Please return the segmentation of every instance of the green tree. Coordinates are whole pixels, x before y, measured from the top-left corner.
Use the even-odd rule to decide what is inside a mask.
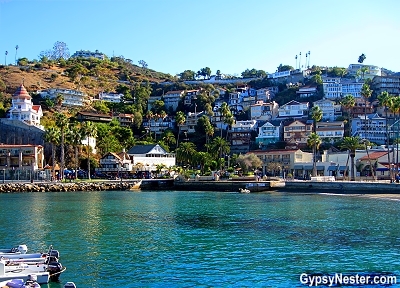
[[[345,95],[347,96],[342,97],[344,98],[340,101],[340,103],[345,109],[347,109],[348,117],[349,132],[349,136],[351,136],[351,110],[355,105],[355,99],[353,95],[349,94]]]
[[[350,169],[351,181],[355,181],[354,164],[354,160],[356,152],[356,150],[361,148],[363,147],[360,142],[360,137],[356,136],[357,137],[344,137],[342,143],[341,141],[340,147],[341,149],[345,149],[349,151],[349,155],[351,160],[351,165]],[[346,169],[347,171],[347,166]]]
[[[195,80],[195,78],[196,72],[195,72],[191,70],[187,70],[183,71],[183,72],[179,74],[181,80]]]
[[[236,162],[243,170],[246,174],[251,169],[253,170],[258,168],[261,167],[262,163],[262,160],[253,153],[248,153],[250,154],[242,154],[237,157]]]
[[[60,130],[57,128],[51,127],[47,129],[44,135],[44,140],[46,143],[50,143],[52,148],[52,157],[51,155],[52,161],[52,175],[54,178],[55,172],[55,167],[56,163],[55,158],[55,154],[56,144],[57,146],[60,142]]]
[[[161,137],[165,144],[168,145],[168,148],[172,147],[170,146],[177,143],[175,136],[171,130],[165,130],[162,136]]]
[[[175,122],[178,127],[178,131],[177,144],[176,148],[178,148],[180,135],[181,131],[181,127],[183,126],[186,121],[186,117],[183,111],[178,111],[175,117]]]
[[[75,169],[75,179],[79,178],[78,177],[79,161],[79,148],[82,143],[82,141],[84,138],[84,132],[82,128],[79,123],[73,123],[67,131],[66,137],[67,141],[67,143],[71,144],[74,148],[74,153],[75,161],[74,159]]]
[[[323,113],[319,106],[313,106],[310,113],[311,118],[313,119],[314,131],[316,134],[316,127],[318,122],[322,120],[323,114]]]
[[[280,64],[277,68],[278,72],[291,71],[295,69],[292,66],[288,65],[284,65]]]
[[[89,121],[85,121],[87,122],[83,122],[82,127],[83,125],[83,134],[86,138],[87,136],[87,149],[88,163],[87,161],[88,169],[88,177],[89,181],[91,179],[90,162],[91,151],[90,150],[90,138],[96,137],[97,135],[97,129],[96,125],[93,122]]]
[[[383,91],[378,97],[379,103],[379,105],[384,107],[385,113],[385,118],[387,122],[388,120],[388,110],[391,105],[392,105],[393,99],[393,98],[387,91]],[[388,161],[389,167],[391,167],[390,154],[389,148],[390,142],[390,138],[389,131],[388,127],[389,127],[388,123],[386,123],[386,143],[388,150],[387,157],[388,155]],[[389,169],[390,177],[392,183],[394,179],[393,171],[392,169]]]
[[[310,147],[312,147],[313,153],[313,170],[312,175],[313,177],[317,176],[316,161],[316,150],[319,149],[320,146],[322,142],[318,134],[312,132],[309,136],[307,140],[307,145]]]
[[[68,128],[69,123],[69,119],[65,114],[56,112],[55,115],[56,120],[56,124],[60,129],[60,144],[61,148],[60,163],[60,180],[64,179],[65,158],[64,152],[65,148],[65,132]]]
[[[361,63],[359,64],[363,63],[366,58],[366,56],[363,52],[359,57],[358,59],[358,63]]]
[[[194,156],[196,152],[196,146],[191,142],[182,142],[176,150],[176,155],[177,161],[183,164],[192,164],[192,161]]]

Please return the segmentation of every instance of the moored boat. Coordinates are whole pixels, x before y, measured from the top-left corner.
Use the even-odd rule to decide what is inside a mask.
[[[37,283],[36,276],[37,275],[31,275],[31,276],[26,282],[22,279],[12,279],[1,282],[0,283],[0,287],[3,288],[7,287],[8,288],[39,288],[41,287],[39,283]]]
[[[53,256],[57,258],[59,258],[59,254],[58,250],[54,250],[51,244],[47,253],[25,253],[29,250],[28,249],[26,245],[19,245],[18,247],[9,249],[0,249],[0,257],[3,257],[9,259],[24,259],[41,258],[45,258],[48,256]]]
[[[130,190],[139,190],[142,183],[142,182],[141,178],[140,180],[136,181],[131,185]]]

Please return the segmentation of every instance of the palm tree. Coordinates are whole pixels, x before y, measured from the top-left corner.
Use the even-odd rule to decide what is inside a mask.
[[[64,173],[65,159],[64,154],[65,136],[65,132],[68,127],[69,121],[69,119],[65,114],[56,112],[55,114],[56,120],[56,124],[60,129],[60,137],[61,135],[60,143],[61,147],[60,164],[60,180],[63,180]]]
[[[311,147],[312,147],[313,153],[313,170],[312,175],[313,177],[317,176],[316,161],[316,150],[319,149],[320,146],[322,142],[318,134],[312,132],[309,136],[307,140],[307,145]]]
[[[200,165],[200,169],[202,174],[204,174],[204,168],[206,164],[210,159],[210,157],[209,153],[205,152],[197,152],[195,155],[196,162]]]
[[[83,135],[87,137],[87,143],[88,167],[88,177],[89,181],[91,179],[90,162],[90,138],[96,137],[97,135],[97,126],[92,122],[88,121],[83,123]]]
[[[395,119],[395,123],[392,127],[397,127],[396,135],[397,134],[395,141],[397,139],[399,135],[399,123],[400,105],[400,97],[398,96],[394,97],[393,97],[391,102],[389,104],[389,109],[394,113]],[[396,163],[396,172],[398,172],[398,145],[396,145],[396,162],[395,160],[394,149],[393,152],[393,159],[392,164]],[[398,144],[394,142],[393,142],[393,144]],[[396,124],[397,122],[397,125],[394,125]],[[395,137],[394,134],[393,137]]]
[[[171,130],[166,130],[163,135],[162,139],[165,143],[166,144],[169,146],[175,144],[176,144],[176,140],[175,136]]]
[[[340,103],[343,107],[348,110],[348,118],[349,132],[349,136],[351,136],[351,110],[355,105],[355,99],[353,95],[349,94],[347,94],[342,100]]]
[[[221,116],[223,121],[225,124],[225,118],[230,114],[231,114],[228,104],[225,102],[223,102],[221,106],[218,110],[220,114],[220,118]],[[222,127],[222,123],[221,126],[221,139],[222,137],[222,129],[223,131]]]
[[[227,129],[226,138],[226,142],[228,139],[228,135],[230,130],[232,126],[235,122],[235,120],[232,114],[231,113],[230,111],[226,116],[224,120],[224,123],[228,125]]]
[[[214,138],[210,146],[210,152],[216,159],[218,156],[218,159],[222,158],[223,153],[224,154],[228,154],[230,151],[230,146],[228,142],[224,139],[218,136],[219,137]]]
[[[6,58],[7,60],[8,51],[5,51],[5,65],[7,65],[7,61]]]
[[[154,115],[152,111],[150,110],[148,110],[146,114],[146,117],[148,121],[148,126],[150,138],[151,138],[151,121],[154,117]]]
[[[75,158],[75,178],[76,180],[78,176],[79,162],[79,147],[82,143],[82,141],[84,138],[84,132],[82,127],[81,127],[77,125],[79,124],[75,123],[74,124],[67,132],[67,142],[71,144],[74,148]]]
[[[181,131],[181,127],[186,121],[186,117],[183,111],[178,111],[175,117],[175,121],[178,126],[178,136],[176,144],[176,148],[178,148],[180,135]]]
[[[210,144],[209,143],[209,139],[214,135],[214,128],[211,123],[208,122],[205,127],[206,139],[206,144]],[[207,151],[208,149],[208,145],[207,146]]]
[[[349,155],[351,159],[351,168],[350,166],[351,181],[355,181],[354,165],[354,161],[356,150],[361,148],[363,147],[361,143],[360,142],[360,137],[358,136],[354,137],[344,137],[342,143],[340,144],[340,148],[342,149],[346,149],[349,151]],[[347,166],[346,169],[347,171]]]
[[[52,147],[52,177],[54,177],[55,173],[55,151],[56,145],[58,145],[60,141],[60,131],[58,128],[52,127],[47,129],[44,135],[44,140],[46,143],[50,143]]]
[[[323,116],[323,112],[322,111],[319,107],[320,106],[316,106],[312,107],[310,115],[314,122],[314,133],[316,133],[316,130],[317,122],[321,121]]]
[[[17,51],[19,48],[19,47],[17,44],[15,48],[16,49],[15,58],[15,66],[17,63]]]
[[[196,150],[196,146],[191,142],[183,142],[181,143],[180,143],[178,149],[177,147],[176,153],[177,161],[181,162],[183,164],[191,164],[194,154],[195,156]]]
[[[390,138],[388,128],[388,107],[390,107],[392,102],[393,102],[393,97],[389,95],[390,94],[386,91],[384,91],[378,96],[379,104],[380,106],[384,106],[386,123],[386,131],[388,155],[388,160],[389,170],[391,182],[393,182],[394,178],[393,172],[391,168],[390,155],[389,147],[390,143]]]
[[[364,137],[366,140],[370,140],[367,137],[367,130],[369,126],[369,119],[367,119],[367,101],[371,96],[373,91],[371,90],[369,85],[365,83],[364,83],[361,90],[361,94],[365,101],[364,114]],[[371,163],[369,154],[368,147],[369,146],[365,145],[366,152],[368,157],[369,163]],[[364,142],[365,144],[368,142]]]

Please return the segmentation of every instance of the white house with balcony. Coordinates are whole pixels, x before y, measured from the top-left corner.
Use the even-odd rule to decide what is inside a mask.
[[[349,79],[343,79],[341,80],[342,92],[342,97],[343,97],[349,94],[356,98],[360,98],[362,97],[361,92],[362,87],[364,83],[364,81],[353,80]]]
[[[323,77],[322,76],[324,97],[328,99],[338,99],[340,98],[342,94],[342,90],[341,79],[338,77]]]
[[[351,124],[352,132],[352,136],[358,136],[362,139],[366,139],[373,143],[380,144],[385,144],[387,139],[386,134],[386,122],[387,124],[386,118],[381,117],[376,113],[374,114],[367,114],[366,117],[363,115],[358,115],[358,117],[352,119]]]
[[[103,92],[99,93],[99,100],[106,101],[114,103],[120,103],[122,100],[124,95],[121,93],[110,93]]]
[[[126,172],[129,172],[133,170],[133,165],[131,160],[128,154],[124,151],[123,151],[119,153],[110,152],[106,153],[100,160],[100,166],[102,167],[96,168],[96,172],[101,172],[110,174],[118,174]]]
[[[270,101],[273,97],[274,99],[275,94],[278,93],[278,87],[264,87],[266,88],[261,88],[256,90],[256,102],[261,101],[265,102]]]
[[[49,97],[50,99],[54,99],[58,96],[56,95],[61,95],[63,98],[62,105],[72,107],[83,107],[85,104],[90,103],[88,95],[86,93],[79,91],[70,89],[56,88],[51,88],[49,89],[36,91],[43,98]]]
[[[332,143],[340,140],[343,139],[344,135],[344,121],[328,121],[326,122],[317,122],[316,125],[316,132],[320,137],[321,140],[325,140],[328,142]]]
[[[34,126],[44,131],[44,127],[40,123],[41,118],[43,115],[42,109],[40,105],[33,105],[31,96],[28,93],[22,83],[14,94],[13,93],[12,100],[12,104],[10,108],[7,113],[7,118],[11,120],[18,120],[30,125]]]
[[[278,117],[281,118],[298,118],[307,117],[307,116],[309,112],[309,102],[300,102],[293,100],[291,100],[291,101],[283,105],[278,108]]]
[[[322,100],[315,101],[312,105],[319,107],[322,112],[322,121],[335,121],[337,117],[342,116],[342,114],[341,110],[342,106],[340,104],[336,104],[334,101],[327,99],[320,99]]]
[[[162,99],[166,108],[166,109],[170,109],[171,107],[175,112],[177,108],[179,103],[179,102],[183,96],[185,91],[184,90],[181,90],[177,91],[169,91],[165,93],[162,97]]]
[[[149,144],[147,145],[138,145],[134,146],[127,152],[131,159],[134,167],[139,167],[139,170],[144,171],[155,171],[158,164],[163,164],[167,167],[171,167],[175,165],[176,161],[175,154],[168,152],[158,144]]]
[[[265,123],[265,124],[258,128],[258,135],[255,140],[256,144],[258,145],[260,149],[262,149],[269,144],[274,143],[280,141],[280,136],[282,133],[282,122],[280,121],[270,121]]]
[[[357,63],[358,64],[350,64],[347,70],[349,75],[352,76],[356,77],[358,74],[358,77],[364,77],[364,79],[371,79],[376,76],[381,76],[381,68],[380,68],[377,66],[373,65],[369,65]],[[360,70],[365,67],[368,69],[366,71],[363,76]]]
[[[274,101],[270,102],[257,101],[257,103],[255,104],[250,106],[250,112],[251,120],[264,121],[269,121],[275,119],[278,115],[279,104]]]

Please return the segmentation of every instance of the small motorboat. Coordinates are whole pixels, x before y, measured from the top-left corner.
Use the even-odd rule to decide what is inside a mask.
[[[141,178],[140,180],[136,181],[130,186],[130,190],[139,190],[142,183],[142,182]]]
[[[45,258],[48,256],[53,256],[57,258],[59,258],[59,254],[58,250],[54,250],[52,245],[51,244],[47,253],[25,253],[29,250],[28,249],[26,245],[18,245],[20,246],[14,248],[8,249],[0,249],[0,257],[3,257],[9,259],[24,259],[41,258]]]
[[[39,283],[37,283],[36,276],[37,275],[31,275],[29,279],[26,281],[25,281],[22,279],[16,279],[8,280],[1,282],[0,283],[0,288],[6,288],[4,287],[11,288],[39,288],[41,287]]]
[[[76,288],[76,286],[74,282],[67,282],[64,286],[64,288]]]
[[[250,193],[250,190],[248,189],[243,188],[239,188],[239,192],[242,193],[247,193],[245,194]]]

